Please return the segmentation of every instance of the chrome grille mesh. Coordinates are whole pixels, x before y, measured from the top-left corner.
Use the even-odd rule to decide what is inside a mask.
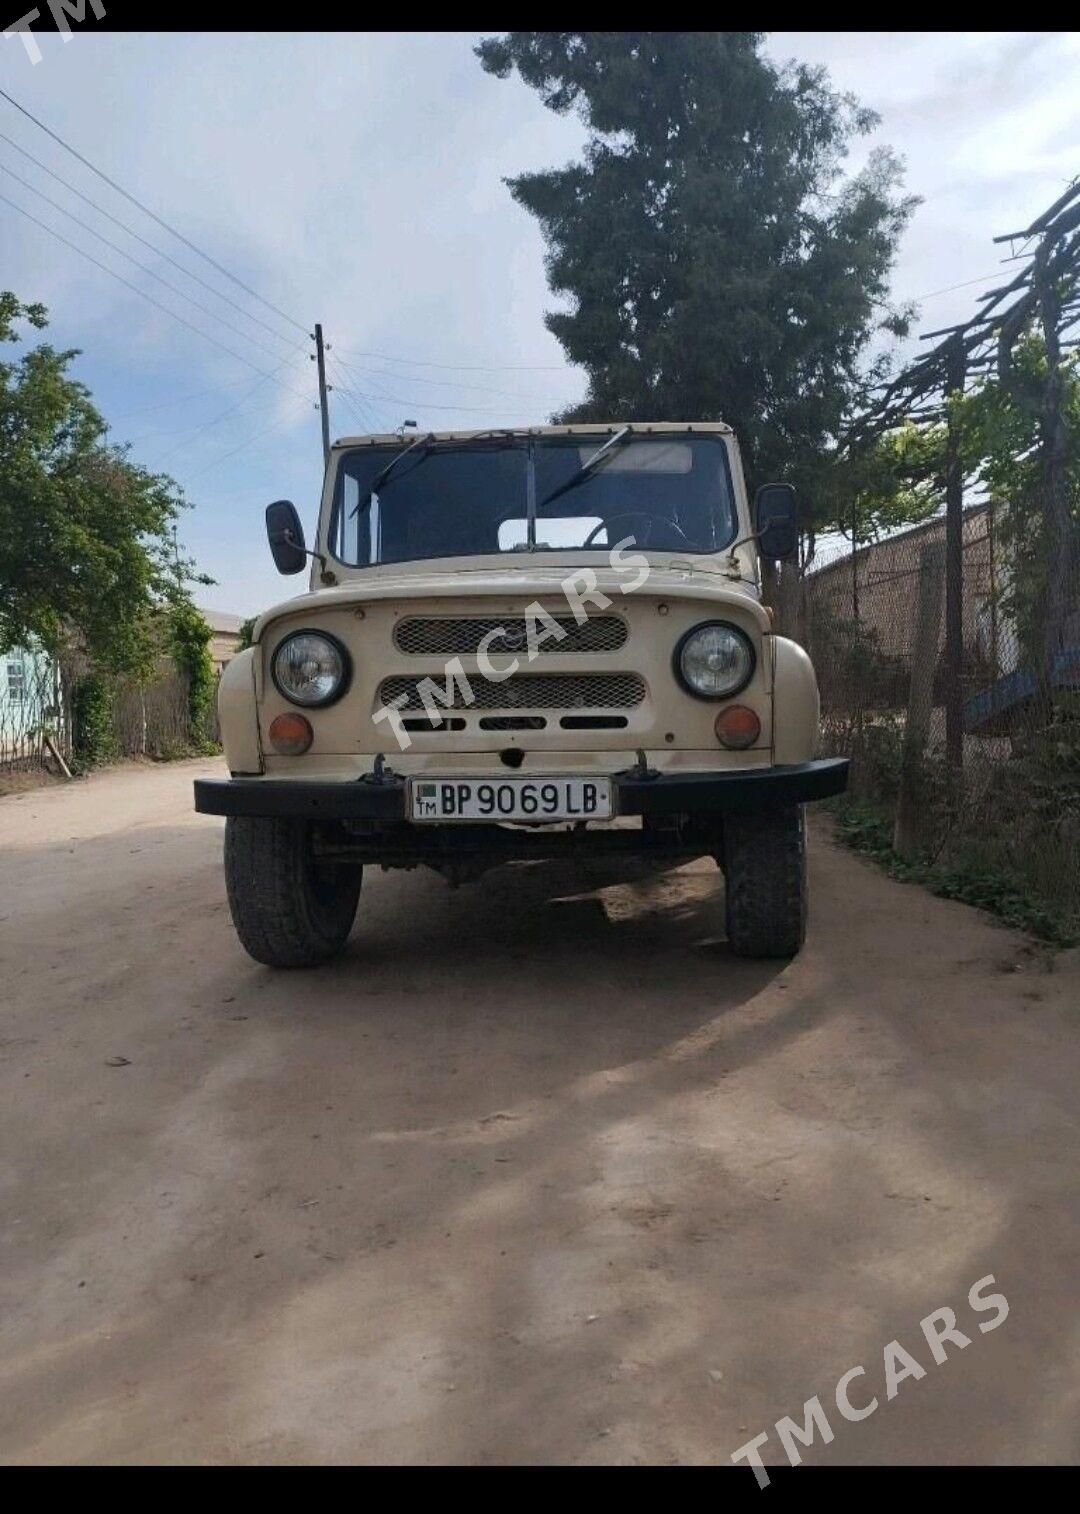
[[[475,654],[484,636],[496,631],[506,633],[493,637],[486,650],[492,655],[527,651],[527,621],[521,616],[473,618],[449,617],[409,617],[400,621],[394,629],[394,644],[399,651],[412,655]],[[544,643],[537,648],[539,654],[592,653],[617,650],[625,644],[628,632],[626,621],[615,615],[593,616],[579,625],[573,616],[552,616],[565,635],[561,641],[552,636],[545,639],[545,623],[539,621],[534,628],[534,635]]]
[[[646,696],[645,684],[638,675],[627,673],[597,673],[593,674],[520,674],[500,682],[493,682],[476,673],[468,681],[475,697],[471,705],[466,703],[460,678],[453,680],[453,709],[496,710],[504,711],[630,709],[640,705]],[[405,711],[424,709],[417,689],[424,675],[400,675],[385,678],[378,689],[378,701],[386,706],[403,693],[407,702],[397,707]],[[441,693],[446,687],[447,679],[438,676],[434,681]],[[442,708],[442,701],[437,699],[437,708]]]

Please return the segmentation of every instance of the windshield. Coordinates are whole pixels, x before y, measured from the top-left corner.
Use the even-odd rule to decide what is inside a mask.
[[[622,437],[589,469],[582,471],[610,438],[602,435],[438,442],[402,457],[374,493],[371,485],[402,448],[391,445],[356,448],[344,454],[339,465],[329,544],[335,558],[353,567],[442,557],[531,552],[604,551],[628,537],[645,550],[704,553],[720,550],[734,538],[736,519],[726,446],[721,438],[676,435]]]

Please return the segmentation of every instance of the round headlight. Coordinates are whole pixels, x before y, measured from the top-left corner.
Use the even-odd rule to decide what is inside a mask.
[[[748,637],[734,626],[718,621],[702,624],[692,629],[680,640],[675,653],[675,667],[680,680],[687,691],[701,698],[727,698],[743,689],[753,676],[756,661],[753,647]]]
[[[307,707],[318,707],[333,703],[347,690],[351,669],[349,657],[344,644],[324,632],[298,631],[286,637],[278,646],[273,656],[272,673],[275,686],[291,702]]]

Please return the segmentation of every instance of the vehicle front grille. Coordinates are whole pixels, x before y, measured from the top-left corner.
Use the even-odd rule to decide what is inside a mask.
[[[400,652],[412,655],[475,654],[485,636],[498,631],[486,647],[491,656],[528,650],[526,619],[519,616],[496,618],[408,617],[399,622],[393,633],[394,644]],[[552,616],[564,636],[557,640],[543,621],[535,622],[534,629],[538,654],[592,653],[618,650],[626,643],[628,632],[627,623],[617,615],[598,615],[578,624],[574,616]]]
[[[636,673],[598,673],[594,674],[520,674],[496,683],[478,674],[468,679],[474,698],[471,704],[466,700],[460,677],[453,679],[453,709],[499,710],[504,711],[630,709],[642,704],[646,694],[645,683]],[[399,675],[385,678],[378,689],[379,702],[385,706],[404,694],[407,700],[397,708],[407,711],[423,709],[423,702],[417,690],[423,675]],[[433,678],[441,695],[450,679]],[[438,708],[443,708],[443,699],[437,699]]]

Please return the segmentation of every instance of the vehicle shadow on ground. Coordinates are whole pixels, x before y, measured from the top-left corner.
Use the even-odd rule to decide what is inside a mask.
[[[716,1023],[753,1006],[784,966],[738,961],[723,942],[721,874],[711,864],[659,871],[626,860],[504,868],[457,892],[423,874],[368,877],[357,930],[342,958],[314,972],[274,973],[249,961],[234,940],[225,905],[217,833],[148,827],[56,849],[62,882],[24,901],[24,921],[39,912],[51,949],[33,963],[32,1012],[42,1025],[70,1022],[77,983],[78,1035],[93,1072],[71,1097],[66,1119],[36,1135],[35,1160],[82,1174],[76,1199],[34,1201],[51,1237],[49,1267],[15,1282],[31,1311],[66,1319],[76,1271],[98,1285],[92,1330],[64,1329],[47,1347],[9,1358],[9,1400],[36,1447],[81,1425],[85,1395],[119,1394],[118,1418],[63,1454],[88,1457],[188,1456],[196,1430],[161,1429],[178,1396],[196,1419],[200,1373],[231,1380],[221,1341],[238,1330],[236,1275],[245,1275],[242,1331],[315,1314],[302,1351],[314,1376],[311,1424],[301,1433],[295,1409],[278,1426],[274,1355],[291,1337],[291,1323],[260,1348],[269,1377],[250,1361],[201,1431],[203,1455],[226,1457],[271,1433],[276,1454],[340,1454],[321,1444],[322,1391],[343,1376],[368,1403],[397,1381],[417,1342],[381,1332],[401,1302],[397,1260],[408,1252],[421,1316],[453,1294],[479,1384],[484,1380],[488,1308],[501,1350],[533,1308],[519,1292],[532,1215],[549,1211],[553,1235],[577,1229],[575,1189],[591,1177],[595,1143],[685,1083],[719,1078]],[[443,1365],[457,1358],[454,1319],[430,1318],[433,1345],[413,1364],[425,1398],[421,1421],[440,1418]],[[490,1226],[492,1255],[516,1253],[512,1280],[476,1277],[446,1238]],[[357,1433],[356,1454],[416,1459],[428,1441],[421,1425]],[[748,1024],[723,1052],[749,1059],[784,1030]],[[107,933],[111,950],[90,962],[79,945],[88,932]],[[138,1011],[119,1042],[114,1026],[125,1001]],[[102,1072],[98,1064],[119,1049],[132,1068]],[[116,1132],[141,1131],[116,1160]],[[651,1223],[634,1196],[632,1228]],[[42,1192],[30,1163],[22,1181]],[[163,1369],[162,1340],[177,1373]],[[331,1326],[326,1307],[349,1319]],[[137,1398],[119,1385],[140,1381]]]
[[[659,869],[625,859],[506,867],[456,891],[426,872],[367,876],[355,933],[341,958],[313,972],[272,973],[242,954],[226,913],[217,830],[153,828],[79,844],[41,894],[18,901],[41,925],[26,1018],[50,1056],[50,1118],[22,1119],[34,1143],[10,1156],[20,1184],[11,1211],[47,1239],[11,1272],[18,1338],[5,1367],[5,1454],[72,1460],[717,1461],[811,1395],[861,1361],[882,1409],[862,1425],[838,1424],[830,1460],[988,1459],[994,1423],[1011,1457],[1062,1432],[1050,1398],[1068,1404],[1068,1331],[1055,1331],[1069,1231],[1055,1228],[1055,1167],[1041,1181],[1003,1118],[1022,1102],[1023,1076],[996,1096],[938,1060],[944,1037],[971,1034],[975,1012],[954,1005],[940,1026],[922,1006],[949,949],[940,935],[926,953],[920,924],[843,964],[834,944],[850,896],[819,892],[820,932],[793,964],[739,961],[723,939],[723,878],[709,862]],[[994,1271],[1017,1313],[985,1339],[961,1312],[969,1284]],[[917,1320],[948,1303],[974,1340],[958,1361],[932,1366]],[[929,1372],[885,1404],[879,1353],[895,1334]],[[1045,1108],[1047,1164],[1066,1160],[1057,1114]],[[65,1085],[56,1033],[68,1026],[80,1044]],[[110,952],[86,959],[89,932],[108,932]],[[863,1005],[877,969],[893,997]],[[920,977],[904,985],[895,963],[918,960]],[[952,1432],[959,1402],[975,1438]],[[895,908],[895,886],[882,883],[879,910]],[[980,978],[962,1002],[984,1000]],[[119,1050],[131,1066],[103,1066]]]

